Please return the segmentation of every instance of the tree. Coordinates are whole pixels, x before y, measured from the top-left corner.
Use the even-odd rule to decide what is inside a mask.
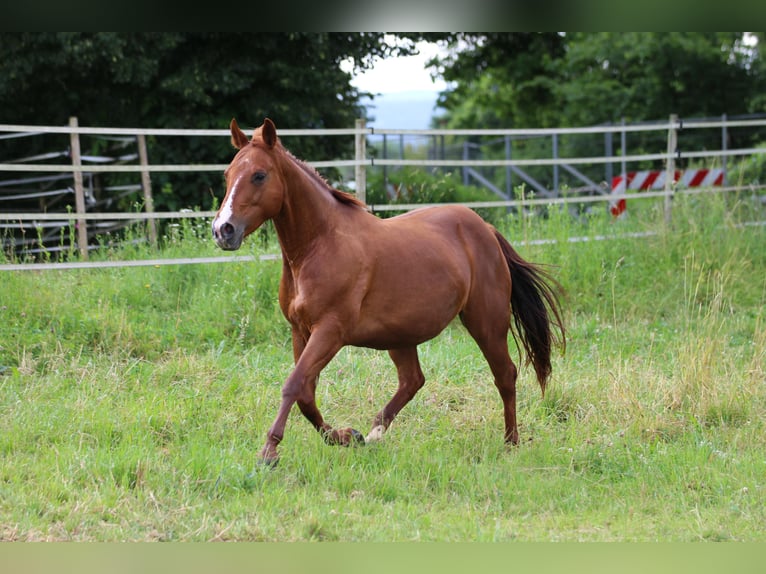
[[[375,58],[412,52],[414,44],[406,38],[392,46],[385,42],[383,33],[24,33],[0,35],[0,123],[66,124],[70,116],[77,116],[81,126],[225,128],[234,116],[244,125],[258,125],[268,115],[282,128],[352,127],[355,119],[365,114],[359,102],[361,95],[350,83],[351,75],[341,69],[340,62],[351,59],[357,71],[371,66]],[[231,158],[231,147],[222,139],[167,139],[149,141],[152,163],[224,163]],[[220,187],[221,175],[201,175],[185,177],[173,176],[173,193],[157,196],[157,207],[210,206],[209,186]],[[332,137],[304,139],[290,144],[295,154],[317,160],[345,155],[354,146],[351,138]],[[2,142],[0,157],[14,157],[46,151],[33,149],[28,137],[23,152],[18,152],[18,141]],[[167,188],[169,181],[167,174],[153,175],[154,186]]]
[[[447,55],[443,58],[435,58],[429,64],[433,71],[453,86],[441,94],[438,103],[446,112],[443,123],[444,127],[459,128],[542,127],[555,124],[557,117],[556,63],[564,56],[565,38],[557,33],[537,33],[515,32],[509,33],[475,34],[471,33],[451,34],[441,38],[446,45]]]
[[[448,54],[429,63],[433,72],[454,85],[440,95],[440,105],[447,111],[446,124],[455,127],[543,127],[562,125],[589,125],[626,118],[630,121],[664,119],[672,112],[684,117],[730,115],[763,110],[764,64],[759,52],[760,43],[749,42],[743,32],[705,33],[696,32],[608,33],[525,33],[451,34],[446,39]]]
[[[585,125],[607,121],[618,121],[624,117],[630,121],[665,119],[671,112],[683,117],[704,117],[747,113],[755,85],[750,64],[754,51],[743,42],[743,33],[658,32],[654,33],[576,33],[568,40],[566,56],[561,67],[561,99],[564,105],[563,113],[568,123]]]
[[[632,33],[525,33],[453,34],[446,38],[448,54],[429,63],[433,72],[450,83],[450,88],[441,94],[439,102],[446,112],[438,121],[448,128],[526,128],[593,125],[611,122],[665,120],[674,112],[682,118],[716,117],[766,111],[766,67],[759,51],[760,42],[754,43],[750,38],[763,38],[759,34],[748,36],[741,32],[709,33],[692,32]],[[559,139],[559,149],[562,155],[602,155],[604,143],[596,138],[580,136]],[[648,133],[631,136],[630,148],[633,153],[664,151],[664,134]],[[684,135],[684,144],[693,149],[720,147],[720,134],[707,130],[696,130]],[[539,140],[514,141],[514,157],[550,152],[550,143]],[[731,145],[745,147],[753,143],[754,133],[739,129]],[[593,178],[599,177],[598,168],[594,170]]]

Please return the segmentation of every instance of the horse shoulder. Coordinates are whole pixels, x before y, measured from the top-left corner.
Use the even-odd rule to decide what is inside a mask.
[[[282,272],[279,285],[278,298],[279,304],[284,316],[290,321],[290,307],[295,297],[295,280],[292,267],[283,254],[283,261]]]

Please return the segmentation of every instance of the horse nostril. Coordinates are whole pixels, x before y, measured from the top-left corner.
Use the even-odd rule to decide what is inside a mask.
[[[230,239],[234,235],[235,229],[231,223],[228,222],[223,224],[220,228],[220,233],[223,239]]]

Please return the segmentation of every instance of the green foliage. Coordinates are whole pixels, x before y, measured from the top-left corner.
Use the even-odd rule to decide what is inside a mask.
[[[566,41],[560,34],[518,32],[478,34],[461,33],[449,36],[445,42],[450,49],[443,59],[436,58],[431,64],[445,80],[454,86],[441,94],[439,104],[447,111],[445,127],[472,127],[493,128],[550,126],[557,118],[556,63],[565,55]]]
[[[744,33],[661,32],[657,33],[517,33],[451,34],[445,40],[449,54],[430,62],[432,68],[453,85],[440,96],[440,103],[447,111],[444,122],[447,127],[541,127],[590,125],[610,122],[666,119],[671,112],[683,117],[702,117],[763,112],[762,99],[766,78],[759,46],[744,42]]]
[[[565,115],[573,125],[586,125],[607,121],[617,121],[624,117],[630,121],[665,118],[670,113],[677,113],[681,117],[704,117],[750,113],[749,103],[759,91],[766,79],[755,76],[751,65],[758,52],[744,44],[742,33],[687,33],[577,33],[569,40],[566,60],[562,62],[561,102],[566,106]]]
[[[373,58],[411,51],[411,43],[388,45],[378,33],[59,33],[5,34],[0,41],[1,68],[0,81],[1,122],[59,124],[76,114],[83,125],[219,128],[235,116],[254,125],[267,114],[284,127],[340,127],[358,117],[358,94],[349,84],[350,75],[339,68],[340,61],[351,58],[357,70],[371,66]],[[51,86],[59,89],[56,97],[51,97]],[[312,65],[304,65],[308,56]]]
[[[373,172],[368,179],[367,190],[367,203],[371,205],[401,204],[462,203],[490,201],[497,201],[498,197],[485,189],[463,184],[459,173],[436,168],[429,171],[413,167],[406,167],[386,172],[385,179],[382,171]],[[505,215],[505,208],[480,208],[476,210],[488,221],[496,221]],[[397,211],[383,212],[382,216],[392,216],[401,213]]]
[[[82,126],[177,128],[226,128],[233,116],[244,126],[258,126],[267,115],[281,128],[346,128],[365,113],[358,103],[361,95],[350,83],[351,75],[340,68],[340,62],[351,58],[357,71],[371,66],[375,58],[412,51],[412,42],[405,41],[393,46],[384,42],[382,33],[193,33],[41,32],[3,34],[0,38],[0,122],[16,124],[65,125],[70,116],[77,116]],[[231,145],[223,138],[166,138],[148,141],[150,161],[155,164],[227,163],[232,157]],[[220,175],[198,174],[172,177],[174,196],[158,195],[157,209],[199,206],[206,210],[213,199],[209,189],[220,187]],[[351,152],[354,138],[326,137],[299,140],[289,147],[297,156],[328,160]],[[66,139],[26,138],[21,144],[16,140],[0,142],[0,157],[11,159],[68,147]],[[153,183],[161,189],[170,182],[170,174],[153,174]]]
[[[750,155],[738,163],[733,171],[728,174],[729,184],[761,186],[766,185],[766,144],[762,144],[757,147],[761,150],[765,150],[760,153]]]
[[[528,128],[595,125],[667,120],[672,112],[682,119],[730,116],[765,112],[766,74],[761,44],[752,41],[757,35],[738,32],[720,33],[682,32],[658,33],[536,33],[518,32],[478,34],[468,33],[449,34],[442,38],[447,54],[430,62],[431,69],[450,83],[438,101],[446,112],[433,122],[442,128]],[[603,135],[565,135],[558,138],[558,157],[603,156],[606,143]],[[654,154],[667,150],[666,134],[659,132],[628,133],[625,140],[630,154]],[[679,150],[721,149],[720,130],[684,130],[679,140]],[[513,159],[534,159],[551,156],[551,138],[513,140]],[[746,148],[764,141],[763,130],[747,128],[729,129],[727,146]],[[550,189],[552,185],[552,170],[533,166],[527,172]],[[577,167],[589,178],[597,182],[607,179],[602,165]],[[504,149],[482,145],[483,158],[504,157]],[[610,145],[615,155],[621,153],[619,135],[615,134]],[[657,163],[643,162],[630,169],[658,169]],[[676,167],[686,169],[688,161],[680,161]]]
[[[455,173],[437,169],[428,171],[411,167],[405,167],[398,170],[387,172],[385,183],[381,171],[371,175],[369,182],[368,198],[370,203],[443,203],[469,200],[479,196],[486,198],[483,192],[479,189],[463,185]],[[385,188],[386,182],[394,196],[390,200]]]

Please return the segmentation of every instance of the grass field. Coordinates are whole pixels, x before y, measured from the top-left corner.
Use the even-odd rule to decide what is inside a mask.
[[[281,264],[272,262],[0,273],[0,540],[175,541],[239,540],[258,541],[510,541],[633,541],[766,540],[766,228],[738,223],[766,219],[762,206],[748,197],[676,197],[670,228],[653,204],[634,205],[627,220],[616,222],[601,214],[580,221],[553,210],[548,217],[510,217],[502,230],[526,259],[550,264],[566,289],[567,354],[555,357],[553,380],[543,399],[530,368],[522,368],[519,384],[520,447],[503,445],[501,404],[485,364],[472,340],[457,323],[420,349],[427,384],[399,416],[381,443],[353,449],[327,447],[296,409],[290,417],[277,469],[257,470],[254,461],[274,416],[292,360],[288,328],[275,302]],[[373,416],[395,390],[395,373],[386,353],[348,347],[324,371],[318,389],[319,406],[330,423],[368,431]],[[217,255],[206,222],[184,224],[163,241],[162,257]],[[150,248],[133,245],[93,257],[123,259],[157,256]],[[249,240],[244,250],[256,254],[278,250],[268,229]],[[650,234],[599,241],[597,237],[631,232]],[[569,242],[574,235],[590,241]]]

